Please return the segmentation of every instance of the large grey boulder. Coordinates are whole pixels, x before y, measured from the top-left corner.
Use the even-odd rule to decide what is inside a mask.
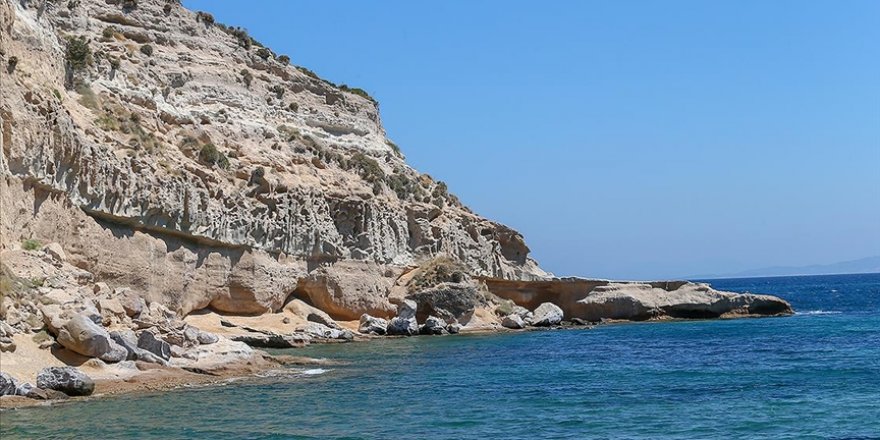
[[[151,331],[142,331],[138,338],[137,347],[147,351],[166,361],[170,360],[171,354],[171,345],[167,342],[159,338]]]
[[[387,330],[388,322],[384,319],[371,316],[368,314],[363,314],[360,318],[358,331],[363,334],[385,335]]]
[[[550,326],[559,324],[563,318],[563,310],[554,304],[553,303],[545,302],[538,306],[534,311],[531,325],[536,326]]]
[[[310,322],[299,329],[300,331],[313,338],[324,339],[352,340],[354,336],[352,332],[348,330],[343,330],[332,328],[322,324],[314,322]]]
[[[138,347],[138,337],[132,330],[122,330],[110,332],[111,339],[124,348],[125,348],[128,354],[125,360],[138,360],[150,363],[164,364],[168,363],[158,356],[144,349]]]
[[[398,314],[388,324],[385,332],[389,335],[401,335],[410,336],[418,334],[419,328],[416,317],[416,310],[417,306],[415,302],[407,299],[402,301],[398,306]]]
[[[88,357],[96,357],[107,362],[118,362],[127,358],[127,351],[111,339],[109,333],[102,327],[96,324],[84,315],[80,314],[70,319],[59,331],[57,340],[61,345],[70,350]]]
[[[521,329],[525,328],[525,323],[523,319],[517,314],[510,314],[503,318],[501,323],[503,327],[511,329]]]
[[[434,316],[450,322],[455,321],[460,321],[466,316],[472,313],[476,307],[487,304],[485,296],[475,284],[468,282],[456,283],[448,282],[439,284],[429,289],[421,290],[406,296],[416,303],[417,315],[418,320],[426,320],[428,316]]]
[[[419,329],[419,333],[423,335],[441,335],[447,332],[446,331],[447,323],[441,319],[433,316],[429,316],[425,321],[425,322]]]
[[[94,381],[88,376],[76,368],[72,367],[50,367],[42,369],[37,376],[37,386],[40,388],[60,391],[70,396],[86,396],[93,393],[95,386]]]
[[[19,385],[17,381],[9,375],[5,373],[0,372],[0,396],[7,395],[15,395],[17,389]]]

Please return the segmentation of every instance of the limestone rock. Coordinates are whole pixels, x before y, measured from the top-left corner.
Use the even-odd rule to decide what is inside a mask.
[[[48,389],[59,391],[71,396],[87,396],[93,393],[95,385],[93,380],[88,376],[76,368],[72,367],[49,367],[40,371],[37,376],[37,385],[39,388]]]
[[[59,331],[57,339],[58,343],[70,350],[88,357],[96,357],[108,362],[118,362],[127,358],[127,351],[113,341],[107,331],[83,315],[76,315],[67,322]]]
[[[62,263],[66,261],[67,257],[60,244],[52,242],[44,246],[42,250],[57,262]]]
[[[441,335],[447,332],[446,331],[447,323],[441,319],[433,316],[429,316],[425,321],[423,325],[419,329],[419,334],[426,335]]]
[[[457,323],[452,323],[447,325],[446,329],[448,333],[453,334],[457,334],[461,331],[462,327],[461,324]]]
[[[167,361],[171,358],[171,345],[167,342],[158,337],[152,331],[142,331],[138,338],[137,347],[147,351],[155,355],[161,359]]]
[[[388,323],[385,319],[373,317],[367,314],[363,314],[360,318],[358,331],[363,334],[385,335]]]
[[[288,335],[259,333],[251,333],[247,334],[235,335],[230,337],[231,340],[244,343],[249,346],[261,348],[300,348],[307,345],[312,341],[309,336],[302,334],[292,334]]]
[[[432,288],[409,294],[407,298],[417,303],[417,319],[423,320],[430,316],[436,316],[447,321],[458,320],[473,312],[476,307],[486,305],[486,298],[473,283],[443,283]]]
[[[120,303],[126,315],[130,317],[138,317],[147,306],[143,298],[136,294],[130,289],[118,289],[114,292],[116,297]]]
[[[399,335],[410,336],[418,334],[419,330],[419,327],[415,317],[405,318],[399,316],[393,318],[388,324],[385,332],[389,335]]]
[[[209,332],[203,331],[199,331],[197,338],[199,344],[206,345],[217,343],[219,339],[215,334]]]
[[[502,320],[502,326],[506,328],[513,329],[521,329],[525,328],[525,323],[521,317],[517,314],[506,315]]]
[[[563,310],[554,304],[547,302],[548,303],[543,303],[533,311],[534,316],[531,325],[536,326],[550,326],[559,324],[563,318]]]
[[[9,395],[15,395],[17,389],[19,385],[17,381],[9,375],[0,371],[0,396]]]
[[[351,340],[355,337],[352,332],[348,330],[343,330],[332,328],[316,322],[311,322],[297,330],[313,338],[324,339]]]

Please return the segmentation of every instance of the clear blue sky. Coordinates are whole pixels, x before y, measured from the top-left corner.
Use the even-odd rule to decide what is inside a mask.
[[[380,101],[383,121],[390,137],[398,143],[413,166],[442,180],[476,212],[521,230],[539,263],[557,274],[620,278],[656,278],[735,271],[766,266],[828,263],[880,254],[880,1],[463,1],[183,1],[188,8],[208,11],[225,24],[245,26],[256,39],[334,82],[364,88]]]

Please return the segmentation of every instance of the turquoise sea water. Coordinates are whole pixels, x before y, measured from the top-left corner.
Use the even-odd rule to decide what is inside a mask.
[[[272,377],[161,394],[102,398],[50,408],[21,409],[0,414],[0,437],[5,440],[16,438],[210,438],[233,439],[282,438],[640,438],[649,439],[668,438],[880,438],[880,274],[716,280],[711,283],[719,289],[776,294],[789,300],[800,314],[785,318],[626,324],[602,326],[589,330],[562,330],[499,335],[426,337],[310,347],[290,354],[324,357],[345,362],[322,369],[283,371]]]

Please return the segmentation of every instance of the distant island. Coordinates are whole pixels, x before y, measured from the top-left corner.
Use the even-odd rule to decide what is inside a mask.
[[[735,278],[780,276],[813,275],[851,274],[866,273],[880,273],[880,256],[873,256],[859,259],[821,265],[820,264],[803,266],[776,266],[731,273],[715,274],[708,274],[689,276],[683,278],[690,279]]]

